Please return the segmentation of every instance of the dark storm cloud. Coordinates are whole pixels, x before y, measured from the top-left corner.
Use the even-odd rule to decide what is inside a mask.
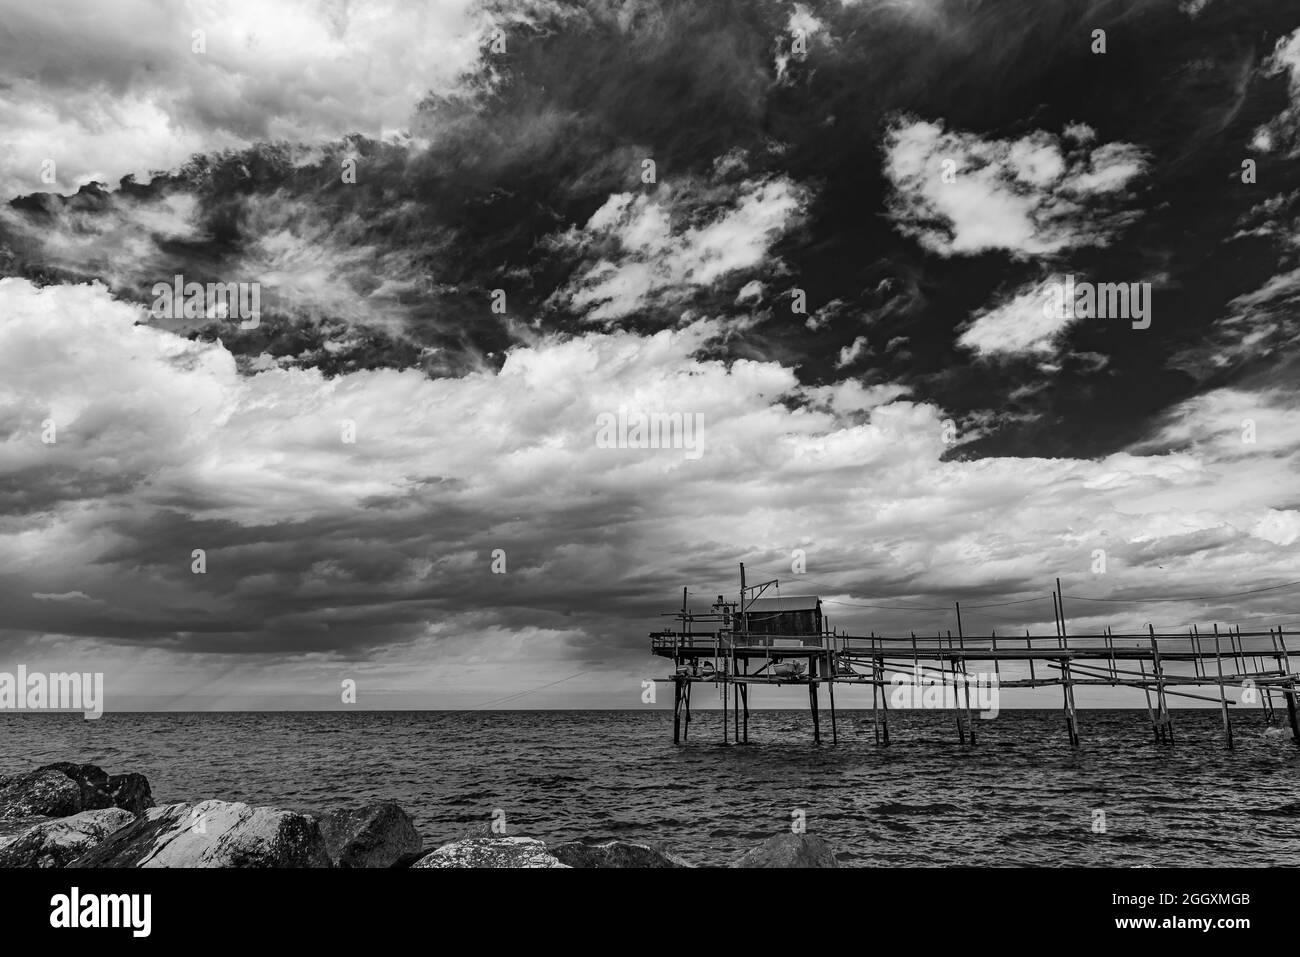
[[[480,36],[482,60],[456,87],[426,96],[410,119],[411,138],[383,144],[357,137],[314,149],[270,146],[203,159],[142,187],[21,201],[10,211],[5,248],[11,273],[39,278],[96,277],[141,302],[153,282],[180,273],[199,279],[260,279],[267,288],[264,324],[243,333],[215,323],[187,333],[224,339],[252,372],[271,362],[329,370],[415,366],[439,376],[499,365],[507,349],[549,331],[574,332],[603,315],[640,332],[676,325],[683,310],[728,318],[746,331],[727,347],[733,357],[782,357],[813,384],[838,379],[841,354],[872,326],[872,343],[908,340],[908,349],[876,349],[852,370],[869,382],[899,381],[975,423],[997,410],[1012,425],[982,439],[964,453],[1098,452],[1140,435],[1153,414],[1194,393],[1196,381],[1165,365],[1265,279],[1277,271],[1275,256],[1230,272],[1204,267],[1260,195],[1231,177],[1257,125],[1285,110],[1285,77],[1261,64],[1297,18],[1273,4],[1209,7],[1191,18],[1165,4],[843,3],[802,3],[495,4],[483,10],[505,29],[505,53]],[[1142,192],[1108,228],[1093,222],[1077,188],[1042,194],[1035,217],[1051,216],[1055,231],[1020,240],[1004,229],[1001,249],[956,241],[937,258],[919,232],[882,214],[890,207],[889,151],[903,156],[899,132],[938,128],[928,160],[969,159],[1000,142],[1055,148],[1075,184],[1110,193],[1099,163],[1122,169],[1120,183]],[[1093,323],[1070,328],[1059,365],[1013,364],[998,382],[962,372],[958,331],[974,314],[1043,279],[1042,258],[1059,273],[1157,283],[1158,316],[1152,331],[1128,334]],[[723,222],[767,183],[798,197],[789,213],[730,223],[762,239],[754,254],[709,270],[710,246],[693,243],[703,224]],[[556,240],[584,229],[621,197],[622,229],[662,229],[639,251]],[[925,213],[993,223],[995,205],[1016,195],[971,195],[956,212],[941,206],[927,161],[914,167]],[[1092,424],[1108,407],[1127,410],[1122,434],[1102,438]],[[1051,140],[1078,124],[1095,139],[1068,156]],[[812,30],[805,59],[790,56],[791,27]],[[911,308],[881,308],[881,290],[903,289]],[[1109,31],[1106,55],[1089,51],[1093,29]],[[965,164],[954,192],[971,190],[977,168]],[[792,289],[806,291],[808,315],[790,311]],[[746,304],[737,294],[756,280],[767,294]],[[357,161],[357,184],[342,183],[340,164]],[[669,262],[651,276],[636,272],[649,259]],[[504,316],[490,309],[497,288],[507,295]],[[642,182],[643,160],[655,161],[656,183]],[[1089,229],[1103,229],[1105,240],[1079,241]],[[1269,175],[1295,177],[1291,163]]]
[[[785,579],[795,547],[812,555],[807,581],[854,627],[921,627],[912,614],[865,607],[1040,595],[1046,568],[1085,578],[1093,548],[1112,553],[1127,594],[1169,594],[1174,566],[1205,590],[1241,575],[1281,575],[1300,526],[1286,488],[1300,436],[1294,400],[1277,388],[1293,350],[1295,168],[1282,141],[1295,91],[1272,59],[1300,15],[1280,4],[1209,4],[1192,17],[1168,3],[508,3],[475,9],[453,80],[420,86],[393,136],[355,135],[359,106],[338,107],[327,83],[276,90],[264,76],[204,95],[187,61],[169,61],[176,114],[207,136],[191,160],[143,182],[22,197],[0,213],[0,269],[48,287],[6,282],[1,512],[11,571],[0,578],[13,648],[40,632],[182,655],[222,651],[234,660],[361,661],[454,683],[448,660],[499,669],[509,689],[535,665],[628,668],[644,656],[644,633],[690,583],[696,607],[733,588],[736,560]],[[1154,283],[1152,328],[1079,321],[992,341],[1043,282],[1067,273],[1103,281]],[[594,416],[631,404],[703,414],[709,446],[698,462],[596,446]],[[261,324],[146,318],[153,284],[179,273],[194,281],[258,281],[265,287]],[[1255,185],[1241,182],[1241,161],[1263,127],[1279,137]],[[1250,468],[1240,471],[1242,419],[1261,424]],[[81,73],[60,59],[48,95],[77,90]],[[1029,626],[1047,617],[1029,603],[989,621]],[[362,84],[389,126],[396,93]],[[129,70],[106,88],[129,100],[145,81]],[[316,11],[326,48],[352,32]],[[793,55],[791,29],[808,31],[808,56]],[[45,419],[59,422],[59,444],[38,441]],[[1107,30],[1107,54],[1090,53],[1092,30]],[[506,550],[509,573],[491,573],[495,548]],[[340,440],[342,421],[357,424],[357,445]],[[206,573],[191,571],[194,548],[206,549]],[[375,56],[402,44],[386,29]],[[958,181],[934,180],[951,158]],[[1160,607],[1195,618],[1195,603]]]

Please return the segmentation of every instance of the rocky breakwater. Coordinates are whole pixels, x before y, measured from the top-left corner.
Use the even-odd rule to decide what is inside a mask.
[[[411,816],[394,802],[379,802],[315,814],[221,800],[209,800],[155,806],[146,777],[138,773],[111,775],[94,765],[63,762],[0,778],[0,867],[161,868],[500,868],[659,869],[697,866],[658,843],[625,840],[548,842],[529,837],[494,835],[486,827],[431,849],[424,848]],[[834,852],[821,837],[785,833],[776,836],[732,859],[702,865],[742,868],[838,867]]]
[[[154,804],[147,779],[139,773],[111,775],[95,765],[65,762],[46,765],[29,772],[0,777],[0,867],[62,867],[135,819]]]

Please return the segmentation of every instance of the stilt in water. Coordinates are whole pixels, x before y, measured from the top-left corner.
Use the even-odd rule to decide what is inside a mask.
[[[740,691],[742,684],[736,681],[736,688],[732,696],[732,731],[733,741],[738,744],[740,743],[740,721],[739,717],[740,703]]]
[[[722,713],[722,729],[723,733],[722,738],[724,744],[728,744],[728,726],[729,690],[729,679],[724,677],[722,683],[722,698],[723,702]]]
[[[692,682],[686,681],[684,691],[684,720],[682,738],[684,742],[688,737],[691,719],[690,704]]]
[[[1163,738],[1163,731],[1153,711],[1150,692],[1150,686],[1145,683],[1146,676],[1144,660],[1138,659],[1140,672],[1143,680],[1142,685],[1146,699],[1146,703],[1149,719],[1151,723],[1155,742],[1158,744],[1162,742]]]
[[[1218,673],[1218,685],[1225,736],[1228,749],[1233,749],[1234,745],[1223,679],[1222,658],[1219,632],[1216,622],[1214,629],[1217,675]]]
[[[1297,715],[1295,682],[1289,681],[1285,686],[1284,695],[1287,705],[1289,722],[1291,726],[1294,740],[1300,744],[1300,720]],[[1283,629],[1279,626],[1277,630],[1279,644],[1281,648],[1285,672],[1289,678],[1291,672],[1289,661],[1289,655],[1285,643]]]
[[[748,682],[739,687],[743,701],[743,743],[748,744]]]
[[[1272,687],[1265,687],[1261,696],[1261,701],[1266,703],[1266,721],[1271,727],[1277,724],[1276,706],[1272,696]],[[1271,627],[1269,631],[1270,642],[1274,658],[1278,661],[1276,641]],[[1265,667],[1263,656],[1261,655],[1260,672],[1265,672]]]
[[[885,693],[883,682],[884,671],[883,666],[883,660],[877,662],[877,681],[881,687],[881,720],[882,740],[883,746],[889,746],[890,742],[888,723],[888,697]]]
[[[1164,687],[1164,676],[1157,641],[1154,635],[1154,626],[1149,624],[1149,631],[1150,641],[1153,653],[1153,667],[1156,677],[1158,702],[1161,722],[1165,729],[1168,744],[1174,744],[1174,736],[1172,718],[1168,708]]]
[[[814,743],[821,744],[820,733],[819,710],[817,698],[817,684],[814,680],[809,680],[809,687],[810,707],[813,720],[814,734]]]
[[[832,738],[832,745],[837,744],[837,730],[836,711],[834,693],[834,682],[833,677],[829,677],[827,681],[830,705]]]
[[[873,653],[872,662],[872,706],[874,741],[877,747],[881,742],[877,699],[881,690],[878,677],[879,667],[879,662]],[[875,641],[873,632],[872,641],[872,650],[875,651]]]
[[[674,707],[673,730],[673,742],[675,745],[680,743],[681,710],[683,696],[682,683],[681,678],[674,678]]]
[[[968,671],[964,653],[964,632],[962,626],[959,601],[956,605],[956,617],[958,628],[958,635],[959,649],[962,653],[961,660],[961,669],[966,720],[971,747],[976,744],[976,732],[972,717],[970,705],[970,688]]]
[[[969,676],[964,659],[962,665],[962,672],[964,687],[963,691],[965,703],[966,720],[969,731],[969,737],[971,746],[975,746],[977,742],[976,738],[977,734],[972,712],[970,700],[970,687]]]
[[[1078,747],[1079,742],[1072,690],[1072,686],[1069,659],[1066,655],[1061,657],[1063,697],[1070,747]]]
[[[952,685],[954,692],[954,712],[960,743],[964,746],[966,742],[966,733],[963,724],[960,702],[960,691],[957,676],[957,662],[955,657],[952,662]],[[943,638],[941,634],[937,634],[936,638],[940,655],[939,660],[941,675],[941,686],[944,686],[946,692],[947,672],[942,656],[943,644]],[[951,643],[951,633],[949,639]]]

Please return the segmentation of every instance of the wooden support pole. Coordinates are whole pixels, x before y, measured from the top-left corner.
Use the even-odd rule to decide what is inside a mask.
[[[1161,722],[1165,730],[1168,743],[1173,744],[1174,738],[1172,718],[1168,709],[1164,686],[1164,677],[1157,640],[1155,637],[1153,625],[1149,624],[1149,636],[1153,654],[1153,666],[1157,683],[1157,697],[1159,706]]]
[[[1154,713],[1151,700],[1150,689],[1148,685],[1144,683],[1142,684],[1146,700],[1146,705],[1154,736],[1155,741],[1157,744],[1161,742],[1163,737],[1163,733]],[[1138,659],[1139,667],[1143,680],[1146,677],[1145,666],[1143,659]]]
[[[673,728],[673,742],[675,745],[680,743],[681,710],[683,693],[682,688],[682,682],[680,678],[674,678],[674,705]]]
[[[1300,720],[1298,720],[1294,685],[1292,685],[1290,690],[1283,693],[1287,704],[1289,721],[1293,734],[1293,740],[1300,743]]]
[[[820,733],[819,710],[817,698],[817,683],[810,679],[809,682],[809,689],[810,707],[813,720],[814,734],[814,742],[820,745]]]
[[[735,743],[741,743],[740,713],[742,704],[741,699],[742,691],[747,687],[746,683],[741,682],[737,684],[734,695],[733,718],[733,732]]]
[[[830,706],[832,737],[832,745],[837,744],[837,727],[836,710],[834,694],[834,683],[833,679],[828,679],[827,683]]]
[[[1058,599],[1058,607],[1060,618],[1060,630],[1063,648],[1067,646],[1066,638],[1067,634],[1066,621],[1063,603],[1063,594],[1059,577],[1056,577],[1056,587]]]
[[[1275,704],[1272,697],[1272,689],[1267,687],[1264,689],[1267,696],[1268,708],[1268,723],[1273,726],[1277,721]],[[1280,673],[1281,668],[1280,659],[1278,655],[1276,642],[1272,627],[1269,631],[1270,645],[1275,661],[1278,665]]]
[[[685,681],[684,694],[684,717],[682,739],[684,742],[688,737],[691,719],[690,704],[691,693],[693,682],[689,681]]]
[[[743,700],[743,743],[748,744],[748,684],[741,685],[741,689]]]
[[[880,661],[874,654],[876,646],[874,632],[872,638],[872,707],[874,742],[878,747],[881,742],[877,698],[881,691],[880,682]]]
[[[957,663],[955,658],[951,661],[952,667],[954,698],[954,712],[960,743],[964,746],[966,742],[966,734],[963,724],[960,706],[960,693],[957,678]],[[937,633],[937,639],[941,677],[941,685],[944,689],[946,698],[947,672],[942,655],[943,645],[943,634]],[[949,633],[949,640],[951,643],[951,633]]]
[[[1300,744],[1300,720],[1297,715],[1295,684],[1291,682],[1285,687],[1284,696],[1287,704],[1289,721],[1293,732],[1293,740]],[[1281,649],[1285,673],[1288,677],[1292,674],[1289,661],[1289,654],[1285,642],[1283,629],[1280,625],[1277,630],[1278,640]]]
[[[1228,749],[1233,749],[1233,739],[1227,703],[1223,677],[1222,658],[1219,632],[1216,622],[1214,629],[1217,675],[1218,673],[1218,686],[1225,736]]]
[[[966,723],[968,730],[970,743],[973,747],[976,743],[976,733],[971,714],[969,694],[970,694],[968,669],[964,653],[964,639],[960,611],[960,602],[955,602],[956,607],[959,649],[961,653],[961,671],[963,682],[963,689],[966,717]]]
[[[962,673],[964,685],[964,695],[966,716],[966,720],[969,731],[969,737],[971,746],[975,746],[977,742],[976,739],[977,734],[975,722],[973,718],[970,702],[970,692],[969,675],[966,662],[963,658],[962,665]]]
[[[1063,701],[1067,723],[1068,738],[1071,747],[1077,747],[1079,743],[1073,701],[1069,660],[1067,656],[1061,656]]]
[[[728,724],[729,692],[729,678],[724,676],[722,683],[722,740],[724,744],[728,744]]]
[[[1054,626],[1056,631],[1056,635],[1058,639],[1058,647],[1063,647],[1060,622],[1058,601],[1055,590],[1052,594],[1053,602]]]
[[[888,723],[888,697],[884,690],[883,679],[883,661],[878,659],[877,668],[877,683],[881,685],[881,716],[882,742],[884,746],[889,746],[890,742]]]

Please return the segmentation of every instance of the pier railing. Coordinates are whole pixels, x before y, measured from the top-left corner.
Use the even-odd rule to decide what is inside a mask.
[[[835,684],[869,684],[878,742],[888,743],[887,701],[882,693],[901,679],[935,681],[953,688],[956,702],[964,699],[965,723],[957,707],[960,740],[975,742],[975,726],[970,721],[970,689],[974,684],[991,682],[1001,689],[1060,686],[1071,745],[1079,744],[1074,689],[1079,686],[1126,687],[1143,690],[1156,741],[1172,744],[1174,735],[1170,699],[1191,699],[1219,704],[1228,746],[1232,747],[1231,706],[1259,703],[1267,723],[1277,723],[1273,692],[1283,697],[1293,737],[1300,742],[1296,695],[1300,674],[1293,670],[1284,634],[1281,628],[1256,631],[1191,628],[1187,633],[1158,633],[1150,626],[1145,634],[1082,634],[973,636],[962,633],[851,636],[828,632],[818,635],[770,635],[723,629],[711,632],[663,631],[650,636],[653,654],[672,659],[677,667],[671,678],[677,689],[676,711],[689,711],[689,685],[700,681],[718,684],[726,709],[730,685],[736,687],[733,709],[748,708],[748,689],[755,684],[808,684],[816,740],[820,740],[816,687],[824,682],[830,691],[832,732],[835,737]],[[1218,696],[1187,690],[1192,685],[1212,687]],[[1229,688],[1243,691],[1239,700],[1227,697]],[[792,659],[807,662],[797,668],[787,663]],[[972,665],[984,667],[972,677]]]

